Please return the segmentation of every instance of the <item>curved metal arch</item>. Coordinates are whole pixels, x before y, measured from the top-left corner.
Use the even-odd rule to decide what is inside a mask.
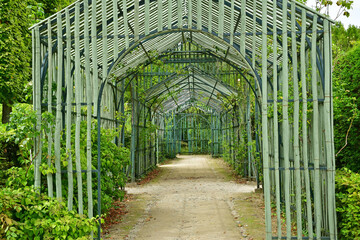
[[[190,103],[193,103],[189,101],[189,100],[185,102],[180,106],[182,106],[186,105],[185,106],[182,110],[181,108],[180,111],[177,110],[176,114],[183,114],[183,111],[185,111],[189,108],[191,107],[195,107],[201,111],[205,114],[211,114],[211,112],[209,111],[214,110],[210,107],[208,106],[204,106],[210,108],[208,109],[204,109],[203,106],[197,105],[198,106],[193,106],[195,105]]]
[[[41,85],[42,87],[46,76],[46,70],[48,67],[48,53],[46,53],[42,62],[41,69]],[[321,64],[322,65],[323,61],[321,56],[319,47],[317,45],[317,63],[319,72],[321,77],[322,83],[324,83],[324,75]],[[311,18],[314,16],[309,13],[309,9],[299,3],[295,3],[301,7],[296,7],[296,12],[306,11],[307,18]],[[325,18],[331,21],[331,20],[320,14],[314,11],[312,11],[313,14],[317,14],[319,16],[318,21],[319,24],[323,24],[323,18]],[[259,88],[261,92],[261,77],[257,73],[256,69],[252,69],[259,83]],[[45,29],[48,24],[44,21],[33,26],[30,29],[37,25],[41,25],[41,31]],[[97,28],[97,36],[102,30],[102,24],[99,24]],[[241,13],[241,7],[235,5],[233,9]],[[248,11],[245,11],[247,17],[253,18],[253,14]],[[267,22],[267,28],[272,32],[273,25]],[[80,13],[83,13],[84,9],[83,3],[81,1],[80,6]],[[261,25],[263,20],[257,17],[255,18],[256,22]],[[248,63],[251,67],[251,60],[245,55],[245,59]],[[145,4],[145,0],[139,0],[139,6],[140,6]],[[231,3],[227,1],[224,1],[224,5],[230,7]],[[112,17],[107,20],[108,25],[114,21]],[[127,12],[134,10],[134,6],[130,6],[127,10]],[[311,41],[306,37],[307,43],[311,49]],[[282,3],[277,0],[273,0],[276,1],[277,6],[281,7]],[[53,47],[53,49],[55,52],[58,41],[56,41]],[[230,40],[223,38],[219,38],[230,44]],[[80,58],[85,53],[83,48],[80,53]],[[124,12],[120,11],[117,17],[121,17]],[[301,30],[301,26],[296,22],[296,26]],[[91,0],[87,0],[90,5],[94,2]],[[54,18],[51,22],[51,24],[57,22]],[[71,23],[75,20],[73,16],[70,21]],[[64,27],[62,35],[66,31],[66,27]],[[218,3],[218,0],[211,0],[214,2]],[[287,15],[289,16],[291,12],[287,11]],[[215,32],[211,34],[218,37]],[[288,52],[290,59],[293,57]],[[72,68],[71,74],[72,76],[74,72]],[[202,28],[207,32],[208,32],[206,28]],[[155,0],[150,0],[150,2],[157,1]],[[139,37],[144,37],[144,35],[140,35]],[[237,46],[238,50],[240,49],[240,46]],[[245,52],[251,50],[245,49]],[[272,87],[272,84],[269,80],[269,83]],[[72,7],[69,12],[73,11]],[[158,32],[156,30],[151,33]],[[281,29],[276,30],[281,32]],[[110,68],[113,67],[111,63]],[[62,48],[65,49],[66,45]],[[65,13],[61,14],[65,16]],[[177,28],[171,28],[174,29],[179,29]],[[190,30],[195,30],[194,28]],[[288,2],[288,6],[290,5]],[[239,53],[241,55],[240,50]],[[115,60],[112,61],[115,62]]]
[[[204,116],[200,114],[201,115],[197,115],[203,118],[207,123],[209,126],[211,125],[209,120],[204,117]],[[181,118],[177,120],[176,125],[178,125],[179,121],[186,117],[187,116],[182,116]],[[175,114],[176,116],[176,113]]]
[[[257,79],[259,86],[261,86],[261,79],[256,69],[252,68],[250,59],[247,57],[242,55],[240,51],[240,47],[235,44],[231,45],[229,40],[225,38],[221,38],[210,33],[201,30],[181,28],[172,28],[159,32],[156,30],[146,36],[144,36],[141,39],[139,35],[139,40],[131,42],[129,48],[122,50],[119,54],[117,59],[109,66],[107,72],[107,76],[102,81],[107,81],[111,73],[124,57],[128,55],[130,52],[141,44],[157,37],[165,35],[172,33],[181,32],[192,32],[201,33],[207,36],[216,41],[219,41],[219,44],[223,44],[231,48],[235,49],[238,54],[243,61],[248,65],[248,69],[252,71],[254,75]]]
[[[209,54],[207,55],[212,56],[226,63],[235,69],[245,80],[248,84],[251,90],[254,94],[256,98],[256,101],[258,101],[258,96],[254,88],[251,83],[245,75],[238,66],[231,61],[224,58],[216,54],[209,50],[204,50],[204,54]],[[166,57],[174,52],[173,51],[172,49],[171,51],[167,51],[160,54],[157,58],[158,59],[160,59]],[[200,46],[196,43],[192,42],[191,43],[197,46]],[[227,84],[225,83],[221,82],[224,84]],[[128,76],[124,77],[125,78]],[[148,64],[150,64],[149,62]]]
[[[167,90],[165,90],[148,99],[148,100],[153,99],[155,100],[147,107],[150,107],[150,109],[155,102],[164,92],[169,91],[169,89],[175,86],[175,85],[172,86],[167,88]],[[160,85],[165,83],[165,81],[167,82],[172,80],[176,75],[170,77],[155,85],[157,87]],[[215,86],[210,85],[195,76],[192,76],[195,78],[200,81],[204,84],[215,89]],[[212,93],[197,84],[196,84],[198,88],[212,95]],[[217,89],[217,91],[227,99],[228,99],[227,94]],[[230,92],[235,92],[234,89],[230,89],[228,88]],[[159,104],[159,105],[166,100],[167,99],[162,99],[162,100]],[[182,80],[182,81],[189,78],[190,76],[190,75],[186,77]],[[222,84],[224,84],[220,81],[215,80],[217,79],[212,79]],[[231,88],[233,87],[229,86],[227,86]],[[211,96],[210,97],[211,99]]]
[[[200,88],[196,90],[200,90],[203,91],[210,93],[209,91],[199,86],[196,87]],[[155,111],[156,112],[161,103],[162,103],[166,100],[168,99],[163,98],[165,99],[162,99],[160,103],[159,102],[158,106]],[[150,106],[147,106],[151,108],[155,101],[158,97],[157,97]],[[210,107],[213,109],[215,108]],[[215,98],[214,101],[216,101]],[[226,95],[225,97],[227,98]]]
[[[236,69],[239,74],[243,76],[245,80],[249,85],[251,89],[255,96],[255,101],[259,102],[258,101],[257,94],[255,90],[253,88],[251,84],[244,74],[242,72],[240,68],[236,65],[230,61],[222,58],[222,57],[215,54],[210,51],[211,52],[207,51],[203,53],[205,53],[218,59],[228,64],[235,69]],[[166,57],[168,54],[172,54],[173,50],[165,52],[164,52],[159,56],[155,59]],[[131,73],[121,78],[120,82],[130,76],[135,76],[135,73]],[[178,74],[175,73],[170,76],[167,78],[172,78],[168,80],[170,80],[177,76]],[[232,89],[232,87],[221,81],[220,82],[221,84],[226,85]],[[144,66],[147,66],[152,63],[147,61]],[[210,75],[208,73],[196,67],[198,69],[208,75]],[[124,92],[127,88],[129,84],[130,83],[128,83],[124,90]],[[216,80],[214,76],[210,76],[215,80]],[[166,99],[164,99],[160,102],[162,102]],[[162,84],[160,83],[162,82],[158,83],[156,84]],[[156,85],[152,86],[155,87]],[[150,108],[152,105],[151,103]]]
[[[231,92],[236,93],[236,90],[232,87],[225,83],[220,80],[216,79],[215,76],[210,75],[210,74],[190,64],[185,67],[182,69],[189,70],[192,68],[196,68],[195,69],[203,74],[205,79],[209,78],[210,79],[222,85],[226,88]],[[160,85],[166,84],[168,82],[181,75],[174,73],[169,77],[160,82],[148,89],[144,92],[147,96],[154,92],[154,90],[158,89]],[[188,74],[184,74],[184,78],[180,82],[184,81],[186,79],[191,76],[208,86],[214,88],[214,87],[208,84],[198,77],[198,74],[191,73]],[[163,92],[155,95],[150,98],[147,97],[146,99],[150,99],[163,93]],[[228,95],[227,94],[217,89],[217,91],[224,95]],[[168,87],[169,89],[174,87],[176,85],[171,85],[173,86]],[[149,94],[146,93],[149,91]]]
[[[214,57],[226,63],[235,69],[245,80],[248,84],[255,97],[255,101],[259,104],[258,96],[250,81],[249,81],[245,75],[238,66],[233,63],[229,60],[225,59],[222,57],[217,55],[209,50],[207,50],[203,53]],[[172,54],[174,50],[172,49],[171,51],[167,51],[162,53],[155,59],[160,59],[166,57],[170,54]],[[135,76],[134,73],[130,73],[123,77],[118,80],[118,82],[122,81],[127,78],[132,76],[132,78]],[[148,61],[143,64],[146,66],[151,65],[149,64],[153,63]],[[178,74],[174,73],[168,78],[178,76],[176,75]],[[124,90],[124,92],[127,88],[129,84],[130,83],[128,83]],[[197,43],[191,42],[193,44],[197,45]],[[221,82],[224,84],[226,83]]]
[[[112,63],[108,68],[106,77],[103,76],[103,82],[107,82],[111,73],[119,63],[123,59],[129,54],[137,47],[143,43],[157,37],[173,33],[180,32],[194,32],[201,33],[207,36],[216,41],[220,41],[219,44],[221,44],[221,42],[227,46],[235,49],[238,54],[245,63],[247,63],[248,67],[253,73],[259,85],[259,89],[260,89],[259,93],[261,94],[261,79],[256,69],[251,66],[251,61],[246,55],[245,57],[241,54],[239,45],[234,44],[234,46],[230,44],[230,41],[225,38],[223,39],[217,36],[205,31],[193,29],[182,28],[178,28],[166,29],[160,32],[156,30],[152,31],[149,35],[143,35],[139,36],[139,40],[130,42],[128,49],[124,49],[118,54],[118,58],[112,62]],[[255,95],[255,90],[254,93]]]

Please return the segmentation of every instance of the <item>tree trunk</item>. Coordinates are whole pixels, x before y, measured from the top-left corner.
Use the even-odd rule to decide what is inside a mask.
[[[3,103],[2,106],[2,123],[4,124],[9,122],[10,116],[11,111],[12,113],[12,109],[11,105],[6,104],[8,103]]]

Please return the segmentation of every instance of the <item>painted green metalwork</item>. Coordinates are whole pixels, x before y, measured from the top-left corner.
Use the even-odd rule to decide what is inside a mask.
[[[75,3],[33,27],[33,54],[34,108],[37,112],[36,128],[40,129],[42,110],[55,115],[55,124],[47,135],[49,160],[40,159],[43,142],[35,138],[35,188],[40,189],[41,179],[40,166],[44,160],[50,167],[54,158],[55,174],[47,174],[48,195],[63,199],[62,184],[68,184],[68,210],[75,208],[79,213],[88,212],[89,217],[93,216],[93,203],[98,202],[97,213],[101,214],[100,193],[98,188],[98,199],[92,199],[91,183],[101,179],[100,129],[122,126],[120,135],[113,142],[131,147],[131,166],[126,172],[133,182],[162,160],[163,156],[174,157],[179,153],[207,153],[215,157],[223,156],[242,176],[259,181],[262,174],[265,202],[266,239],[337,239],[334,195],[334,157],[332,113],[331,60],[331,21],[308,7],[291,0],[208,0],[83,0]],[[86,121],[86,169],[80,169],[80,125]],[[98,146],[91,144],[91,119],[98,119]],[[98,166],[91,166],[91,151],[98,147]],[[84,206],[82,199],[84,180],[87,184],[88,205]],[[67,149],[66,160],[60,154],[61,146]],[[78,206],[73,206],[74,191],[78,194]],[[67,169],[62,169],[61,160],[68,161]],[[131,124],[126,124],[126,114],[131,114]],[[71,136],[72,123],[75,123],[75,136]],[[126,140],[126,132],[131,132],[131,140]],[[62,136],[66,141],[65,147],[60,145]],[[298,230],[291,230],[295,224]]]

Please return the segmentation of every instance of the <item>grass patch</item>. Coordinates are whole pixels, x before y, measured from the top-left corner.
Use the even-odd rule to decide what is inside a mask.
[[[238,198],[234,202],[234,206],[237,211],[239,216],[239,220],[244,226],[247,232],[252,239],[265,239],[265,217],[264,210],[263,193],[244,193],[240,194]]]
[[[145,212],[146,208],[146,205],[149,200],[149,196],[141,195],[131,195],[130,201],[126,202],[126,208],[127,214],[123,215],[120,223],[113,225],[107,230],[112,233],[108,234],[103,234],[102,238],[105,239],[124,239],[129,235],[131,230],[133,229],[140,219],[144,218],[146,214]]]

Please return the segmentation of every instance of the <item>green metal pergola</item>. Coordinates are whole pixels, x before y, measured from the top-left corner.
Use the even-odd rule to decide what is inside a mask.
[[[43,111],[55,115],[55,125],[48,125],[53,130],[46,134],[48,157],[43,160],[41,137],[35,139],[35,187],[40,189],[41,181],[40,164],[45,163],[56,168],[56,173],[47,175],[48,195],[63,199],[62,184],[69,184],[68,207],[93,218],[94,208],[92,190],[93,181],[98,181],[97,215],[101,215],[100,179],[101,174],[100,129],[122,127],[121,135],[113,140],[119,145],[125,145],[125,118],[117,118],[131,108],[131,168],[129,172],[132,181],[144,174],[161,160],[161,155],[174,158],[177,153],[205,153],[223,157],[243,176],[257,179],[264,189],[266,232],[266,239],[337,239],[334,182],[335,163],[333,137],[333,118],[331,64],[331,20],[304,5],[288,0],[101,0],[81,0],[32,27],[34,106],[38,116],[36,127],[40,132]],[[80,124],[87,122],[87,167],[83,170],[80,161]],[[98,135],[97,145],[91,143],[91,121],[97,119]],[[73,207],[73,179],[77,181],[78,205]],[[98,147],[97,166],[92,166],[91,150]],[[60,148],[67,148],[66,160],[60,153]],[[87,206],[81,201],[84,193],[88,196]],[[69,162],[65,170],[61,161]],[[75,124],[75,134],[71,130],[71,124]],[[83,181],[88,189],[83,193]],[[75,150],[75,156],[71,156],[70,149]],[[65,139],[67,144],[61,145],[61,139]],[[81,175],[86,171],[86,179]]]

